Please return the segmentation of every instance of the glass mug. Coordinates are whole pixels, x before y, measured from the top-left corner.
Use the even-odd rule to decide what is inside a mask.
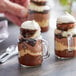
[[[61,59],[65,59],[72,58],[76,56],[76,50],[75,49],[76,45],[75,40],[76,42],[76,37],[71,34],[68,34],[67,37],[63,37],[63,39],[60,34],[60,36],[56,35],[55,36],[55,54],[57,58]]]
[[[19,58],[19,62],[21,65],[26,67],[27,66],[31,66],[29,67],[36,66],[42,64],[43,59],[48,58],[50,54],[49,53],[47,50],[47,42],[46,41],[42,39],[42,40],[39,39],[37,40],[29,38],[30,39],[22,38],[20,39],[19,40],[18,44]],[[44,50],[46,52],[44,56]]]

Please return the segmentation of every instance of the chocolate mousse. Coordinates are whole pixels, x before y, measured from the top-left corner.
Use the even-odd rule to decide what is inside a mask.
[[[57,28],[63,31],[66,31],[75,27],[76,26],[75,23],[71,22],[69,23],[67,23],[57,24]]]
[[[67,13],[66,14],[57,18],[57,29],[55,29],[55,55],[59,58],[64,59],[71,58],[76,56],[76,21],[74,17]]]
[[[30,66],[36,66],[42,64],[43,58],[42,54],[43,56],[43,49],[42,38],[40,34],[41,34],[40,30],[41,31],[39,26],[37,22],[33,21],[27,21],[25,22],[21,25],[20,32],[21,37],[20,37],[18,45],[19,55],[19,62],[21,65]]]
[[[31,15],[28,16],[28,20],[33,20],[33,19],[37,21],[39,24],[41,28],[41,31],[44,32],[48,31],[49,27],[49,23],[50,13],[50,8],[47,4],[47,1],[45,0],[31,0],[29,8],[30,13],[29,14]]]
[[[35,4],[43,6],[44,5],[46,5],[47,1],[45,0],[31,0],[31,2],[35,3]]]

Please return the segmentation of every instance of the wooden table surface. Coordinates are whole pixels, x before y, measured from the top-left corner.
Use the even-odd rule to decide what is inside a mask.
[[[48,32],[44,33],[42,33],[43,38],[47,40],[49,44],[49,48],[48,49],[50,53],[50,57],[49,58],[44,60],[41,66],[32,68],[28,68],[20,67],[18,60],[18,56],[17,55],[10,58],[9,60],[2,64],[0,64],[0,76],[75,76],[76,74],[76,58],[67,60],[59,60],[55,57],[54,52],[54,32],[55,24],[55,20],[51,19],[50,22],[50,27]],[[6,48],[10,45],[15,44],[17,43],[17,39],[19,35],[19,28],[16,26],[12,24],[9,24],[9,35],[8,39],[7,39],[1,43],[0,44],[0,54],[5,51]],[[51,17],[55,18],[53,19],[55,19],[56,16],[55,15]]]

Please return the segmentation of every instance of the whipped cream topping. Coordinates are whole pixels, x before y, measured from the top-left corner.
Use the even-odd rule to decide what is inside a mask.
[[[39,2],[44,2],[48,0],[34,0],[32,1]]]
[[[21,28],[32,30],[37,30],[34,35],[29,38],[33,38],[36,39],[40,37],[41,31],[39,24],[35,21],[34,20],[32,21],[24,21],[26,22],[22,23]]]
[[[76,28],[72,28],[74,29],[70,29],[67,31],[62,31],[57,29],[55,30],[55,34],[62,34],[63,37],[67,37],[69,35],[73,35],[71,36],[76,35]]]
[[[50,10],[50,7],[46,5],[44,6],[39,6],[31,2],[29,8],[31,10],[39,12],[43,12],[45,10]]]
[[[22,23],[21,28],[32,30],[40,30],[40,26],[39,25],[36,21],[32,20],[33,21],[26,21]]]
[[[74,17],[68,13],[66,12],[64,15],[57,18],[57,24],[67,23],[71,23],[71,22],[75,23],[76,21]]]

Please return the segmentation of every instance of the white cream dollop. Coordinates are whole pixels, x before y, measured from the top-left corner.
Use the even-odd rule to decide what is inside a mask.
[[[40,37],[41,31],[40,27],[38,23],[36,21],[32,20],[33,21],[26,21],[22,23],[21,28],[26,29],[33,30],[37,30],[33,36],[30,38],[34,38],[35,39]]]
[[[32,30],[40,30],[41,31],[40,27],[38,23],[36,21],[32,20],[33,21],[26,21],[22,23],[21,28]]]
[[[46,5],[44,6],[39,6],[31,2],[29,8],[30,10],[39,12],[43,12],[45,10],[50,10],[50,7]]]
[[[71,23],[71,22],[75,23],[76,21],[76,20],[73,16],[66,12],[64,15],[57,18],[57,24],[67,23]]]

